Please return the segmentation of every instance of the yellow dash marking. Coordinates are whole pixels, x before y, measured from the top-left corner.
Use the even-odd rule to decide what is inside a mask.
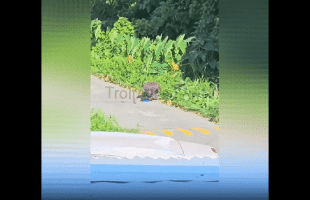
[[[160,130],[163,132],[169,136],[175,135],[171,132],[172,131],[167,130]]]
[[[191,135],[194,134],[189,131],[184,129],[175,129],[181,131],[187,135]]]
[[[200,131],[205,134],[210,134],[210,131],[205,130],[201,128],[192,128],[199,131]]]
[[[215,128],[217,130],[219,130],[219,127],[212,127]]]
[[[143,131],[142,130],[143,134],[154,135],[156,135],[150,131]]]

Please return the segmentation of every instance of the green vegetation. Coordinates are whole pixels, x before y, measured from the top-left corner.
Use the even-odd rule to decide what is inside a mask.
[[[180,35],[175,41],[167,38],[163,39],[159,36],[154,40],[147,38],[140,39],[128,34],[121,34],[116,28],[119,26],[116,26],[111,30],[105,32],[101,31],[100,23],[97,19],[92,22],[92,32],[91,34],[95,41],[95,45],[92,49],[91,54],[91,73],[97,76],[103,77],[107,80],[127,88],[131,88],[136,91],[142,94],[144,85],[148,82],[156,82],[160,84],[161,88],[159,99],[170,105],[182,108],[189,111],[195,112],[201,116],[209,118],[217,124],[219,121],[219,92],[218,85],[201,78],[193,81],[188,77],[182,79],[183,73],[179,67],[182,56],[185,54],[187,45],[193,38],[184,39],[184,35]],[[120,18],[120,21],[129,27],[127,18]],[[131,35],[134,30],[130,29]],[[124,29],[122,32],[125,33]]]
[[[187,77],[191,78],[192,80],[203,77],[219,85],[219,0],[109,0],[107,1],[103,0],[93,4],[91,12],[91,20],[99,19],[102,23],[101,30],[105,32],[113,28],[118,20],[123,17],[127,19],[131,22],[135,29],[136,37],[141,39],[144,38],[149,38],[153,41],[161,34],[165,39],[167,37],[172,40],[176,40],[181,35],[185,35],[185,38],[194,37],[182,58],[182,62],[183,80]]]
[[[218,9],[218,0],[191,0],[187,1],[181,0],[115,0],[111,1],[102,1],[94,4],[92,11],[91,32],[91,73],[98,77],[102,77],[111,82],[143,94],[143,86],[148,82],[157,82],[161,88],[159,95],[159,100],[170,105],[190,111],[207,118],[216,123],[219,123],[219,87],[218,74],[219,70],[218,59],[218,30],[219,26]]]
[[[140,133],[139,125],[138,124],[136,129],[131,129],[121,128],[118,124],[117,120],[114,116],[110,115],[111,116],[105,116],[105,115],[99,108],[96,113],[93,108],[91,111],[91,131],[98,131],[115,132],[119,132],[136,133]]]
[[[118,32],[118,34],[128,35],[133,36],[135,35],[134,26],[126,19],[128,18],[120,17],[118,21],[114,24],[113,30]]]

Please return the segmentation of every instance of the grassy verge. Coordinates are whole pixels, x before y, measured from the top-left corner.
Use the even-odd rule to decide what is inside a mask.
[[[112,115],[106,116],[104,112],[103,112],[99,109],[96,111],[95,112],[93,108],[91,111],[91,131],[97,131],[116,132],[137,133],[141,133],[140,132],[139,124],[138,124],[136,129],[121,128],[118,123],[117,119]]]

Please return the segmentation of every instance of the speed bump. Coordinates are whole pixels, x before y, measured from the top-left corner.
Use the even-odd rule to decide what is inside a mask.
[[[174,135],[171,131],[167,130],[160,130],[163,132],[167,135],[169,136],[173,136]]]
[[[204,130],[206,129],[198,128],[192,128],[199,131],[200,131],[205,134],[210,134],[210,131]]]
[[[193,133],[187,130],[183,129],[175,129],[178,130],[186,134],[187,135],[192,135]]]

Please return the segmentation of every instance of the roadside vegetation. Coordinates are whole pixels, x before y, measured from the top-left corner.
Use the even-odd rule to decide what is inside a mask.
[[[184,40],[184,35],[179,36],[176,41],[166,39],[162,40],[160,35],[153,41],[147,38],[139,39],[132,36],[128,33],[121,33],[117,28],[118,23],[126,24],[130,22],[124,18],[120,18],[113,29],[105,33],[101,31],[96,31],[97,44],[92,48],[91,55],[91,70],[92,74],[98,77],[107,79],[107,81],[115,83],[123,87],[128,88],[141,92],[144,85],[148,82],[156,82],[160,84],[161,88],[159,99],[165,103],[174,106],[190,111],[195,112],[200,115],[208,118],[216,123],[219,122],[219,90],[217,85],[203,78],[192,80],[188,77],[182,78],[183,74],[179,67],[179,63],[186,50],[186,45],[192,38]],[[98,20],[92,23],[98,23]]]
[[[112,115],[106,116],[104,112],[102,112],[99,108],[96,112],[93,108],[91,111],[91,131],[97,131],[116,132],[137,133],[141,133],[140,132],[139,124],[138,124],[136,129],[129,129],[120,127],[116,118]]]
[[[219,26],[218,9],[218,0],[211,1],[193,0],[186,1],[180,0],[166,0],[160,3],[156,1],[130,0],[116,0],[94,3],[92,11],[92,18],[90,26],[91,48],[91,73],[99,78],[103,78],[107,81],[140,93],[144,93],[143,86],[148,82],[157,82],[161,88],[159,98],[163,103],[180,108],[187,111],[193,112],[214,122],[219,124],[219,81],[218,77],[219,67],[218,57],[219,53],[218,44],[218,30]],[[188,18],[192,21],[179,21]]]

